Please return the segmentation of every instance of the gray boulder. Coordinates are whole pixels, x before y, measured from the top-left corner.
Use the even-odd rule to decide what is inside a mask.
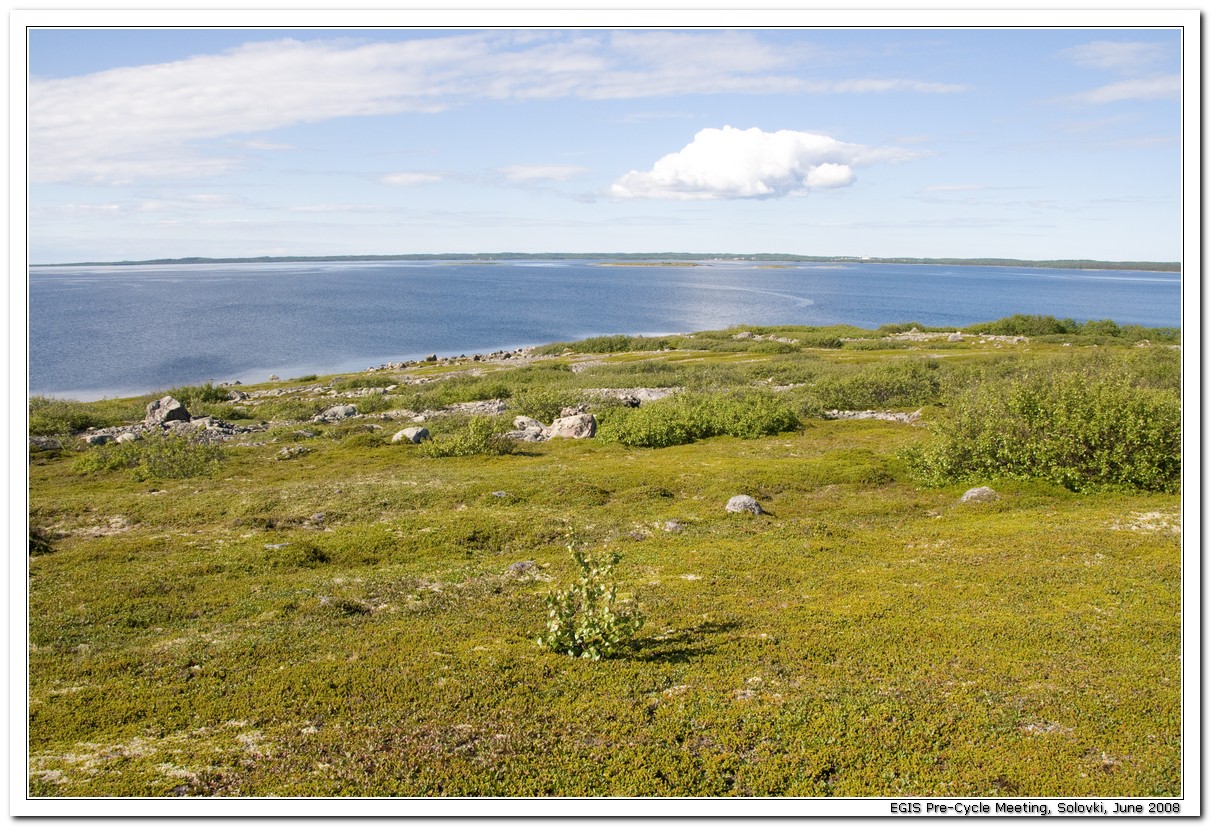
[[[115,440],[110,434],[89,434],[81,437],[82,441],[91,446],[94,446],[106,444]]]
[[[520,415],[514,418],[513,423],[514,429],[523,431],[532,430],[537,430],[541,431],[545,426],[539,421],[530,417]]]
[[[392,438],[392,443],[407,442],[414,444],[418,444],[423,441],[430,439],[430,433],[427,428],[421,427],[410,427],[398,431]]]
[[[998,497],[997,493],[990,487],[983,486],[981,487],[973,488],[964,493],[960,500],[961,503],[984,502],[995,501]]]
[[[591,414],[581,414],[556,418],[551,425],[542,432],[546,438],[566,438],[581,439],[595,436],[597,423],[595,417]]]
[[[351,417],[357,415],[357,410],[356,406],[347,404],[333,406],[325,410],[314,418],[313,421],[330,421],[339,420]]]
[[[732,497],[726,505],[726,511],[733,513],[750,513],[755,515],[759,515],[765,513],[759,503],[752,497],[748,495],[738,495]]]
[[[163,424],[169,422],[179,421],[188,422],[191,418],[190,414],[181,402],[170,396],[166,396],[148,404],[144,420],[145,424]]]
[[[136,432],[129,431],[119,434],[116,438],[116,442],[121,443],[125,443],[137,441],[141,439],[141,435]]]

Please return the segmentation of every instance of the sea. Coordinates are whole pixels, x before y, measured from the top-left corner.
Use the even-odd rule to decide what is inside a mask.
[[[176,386],[358,371],[390,362],[481,353],[608,334],[657,335],[749,325],[854,325],[867,328],[911,321],[930,326],[958,327],[1020,313],[1175,328],[1181,325],[1181,275],[1171,272],[913,264],[704,261],[692,266],[617,266],[594,260],[441,261],[223,263],[30,267],[28,274],[28,392],[85,401],[152,393]]]

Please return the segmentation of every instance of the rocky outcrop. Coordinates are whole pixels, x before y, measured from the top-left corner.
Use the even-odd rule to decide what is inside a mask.
[[[326,409],[311,420],[314,422],[333,422],[358,415],[356,406],[348,404],[343,405],[336,405]]]
[[[920,423],[921,415],[921,410],[910,413],[866,410],[858,411],[838,410],[834,409],[823,412],[826,419],[871,419],[896,422],[915,425]]]

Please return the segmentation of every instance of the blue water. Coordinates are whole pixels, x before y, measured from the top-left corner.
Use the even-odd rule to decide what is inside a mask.
[[[695,267],[606,267],[588,261],[450,262],[210,264],[31,268],[29,275],[29,391],[84,400],[137,394],[208,381],[263,381],[271,374],[287,377],[358,370],[383,363],[439,355],[471,354],[612,333],[655,334],[724,328],[738,324],[851,324],[871,328],[887,323],[913,321],[932,326],[960,326],[1021,313],[1172,327],[1180,326],[1181,282],[1178,273],[883,264],[791,264],[777,268],[753,262],[711,262]]]

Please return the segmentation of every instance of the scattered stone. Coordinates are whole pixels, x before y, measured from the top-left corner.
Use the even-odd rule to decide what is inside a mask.
[[[911,413],[867,410],[863,411],[851,411],[834,409],[823,412],[826,419],[871,419],[898,422],[905,424],[919,424],[921,416],[921,409]]]
[[[128,431],[117,436],[116,442],[121,443],[127,443],[137,441],[142,438],[140,434],[132,431]]]
[[[181,421],[188,422],[191,418],[189,413],[183,404],[171,396],[166,396],[147,405],[144,424],[163,424],[168,422]]]
[[[278,460],[291,460],[311,452],[312,449],[308,447],[295,445],[285,447],[278,451],[275,457]]]
[[[280,377],[276,374],[272,374],[268,377],[268,381],[280,381]]]
[[[494,491],[490,494],[495,497],[502,498],[508,496],[506,491],[500,490],[502,491]]]
[[[509,407],[504,401],[499,399],[450,404],[445,410],[455,413],[476,416],[495,416],[505,413]]]
[[[541,431],[545,426],[539,421],[530,417],[520,415],[514,418],[513,423],[514,429],[523,431],[534,430]]]
[[[991,487],[984,486],[975,488],[969,490],[963,494],[960,500],[961,503],[982,502],[990,502],[999,498],[997,494]]]
[[[103,445],[115,440],[114,438],[108,434],[99,433],[97,434],[88,434],[81,437],[82,441],[91,446]]]
[[[346,404],[333,406],[325,410],[321,413],[313,417],[312,421],[317,422],[336,421],[358,415],[356,406]]]
[[[684,529],[684,525],[679,520],[669,520],[664,523],[663,530],[670,533],[679,533]]]
[[[731,337],[735,340],[740,340],[749,339],[753,338],[753,334],[749,331],[742,331],[735,334]]]
[[[563,407],[560,412],[559,418],[564,418],[571,417],[587,413],[587,409],[585,405],[581,404],[579,405]]]
[[[595,417],[591,414],[579,414],[568,416],[555,419],[551,425],[543,431],[543,436],[547,438],[568,438],[577,439],[590,438],[595,435],[597,425]]]
[[[947,342],[961,342],[965,340],[962,333],[958,331],[955,332],[950,334],[947,338]]]
[[[756,515],[760,515],[765,513],[759,503],[752,497],[748,495],[739,495],[731,497],[726,505],[726,511],[733,513],[741,513],[746,512]]]
[[[392,443],[407,442],[417,444],[431,438],[430,433],[426,427],[411,427],[400,430],[392,437]]]
[[[536,563],[532,561],[520,561],[512,564],[507,568],[507,574],[513,576],[521,577],[532,573],[537,569]]]

